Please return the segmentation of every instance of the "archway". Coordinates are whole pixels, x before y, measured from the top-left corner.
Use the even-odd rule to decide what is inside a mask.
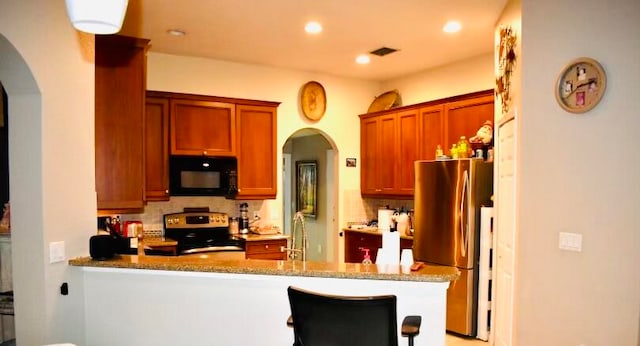
[[[283,223],[284,233],[291,235],[293,230],[293,216],[300,208],[297,204],[296,163],[315,163],[317,171],[315,206],[312,216],[305,216],[305,225],[308,235],[307,259],[313,261],[338,262],[338,230],[337,223],[338,197],[338,160],[339,152],[334,140],[327,134],[320,130],[312,128],[304,128],[297,131],[289,136],[282,147],[284,169],[283,170]],[[301,237],[297,233],[296,238],[296,246],[300,249]]]
[[[18,51],[4,36],[0,34],[0,79],[8,96],[9,132],[9,164],[11,207],[12,251],[12,263],[15,317],[16,321],[16,335],[21,344],[40,344],[46,329],[42,308],[46,306],[43,227],[42,184],[42,136],[41,132],[42,114],[42,97],[32,72]]]

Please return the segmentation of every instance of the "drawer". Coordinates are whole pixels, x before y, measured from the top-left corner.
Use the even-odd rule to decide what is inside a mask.
[[[246,242],[246,252],[247,256],[252,255],[260,254],[277,253],[285,253],[281,251],[281,247],[287,247],[287,239],[282,239],[280,240],[253,241]]]

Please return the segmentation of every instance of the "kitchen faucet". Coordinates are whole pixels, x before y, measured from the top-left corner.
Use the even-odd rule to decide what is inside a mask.
[[[304,216],[300,210],[294,216],[293,221],[294,225],[293,225],[291,245],[287,250],[282,246],[281,251],[285,251],[289,252],[288,257],[294,261],[297,257],[297,253],[300,253],[302,257],[302,261],[306,262],[307,235],[304,220]],[[298,224],[300,224],[302,240],[301,248],[296,250],[296,230]]]

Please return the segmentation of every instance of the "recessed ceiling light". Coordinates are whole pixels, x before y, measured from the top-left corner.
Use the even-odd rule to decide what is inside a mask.
[[[185,36],[186,34],[186,32],[182,30],[178,29],[169,29],[168,31],[167,29],[167,34],[174,36]]]
[[[322,26],[320,23],[313,21],[309,21],[305,26],[305,31],[310,34],[317,34],[321,32],[322,32]]]
[[[443,27],[443,31],[447,33],[455,33],[461,30],[462,27],[460,22],[456,21],[448,21]]]
[[[370,58],[369,56],[365,54],[361,54],[356,57],[356,63],[361,64],[366,64],[370,63]]]

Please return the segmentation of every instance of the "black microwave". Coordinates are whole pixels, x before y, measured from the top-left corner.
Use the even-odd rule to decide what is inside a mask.
[[[170,174],[170,195],[175,196],[223,196],[228,199],[234,199],[237,193],[236,176],[237,178],[237,160],[233,157],[182,156],[171,156],[169,164]]]

